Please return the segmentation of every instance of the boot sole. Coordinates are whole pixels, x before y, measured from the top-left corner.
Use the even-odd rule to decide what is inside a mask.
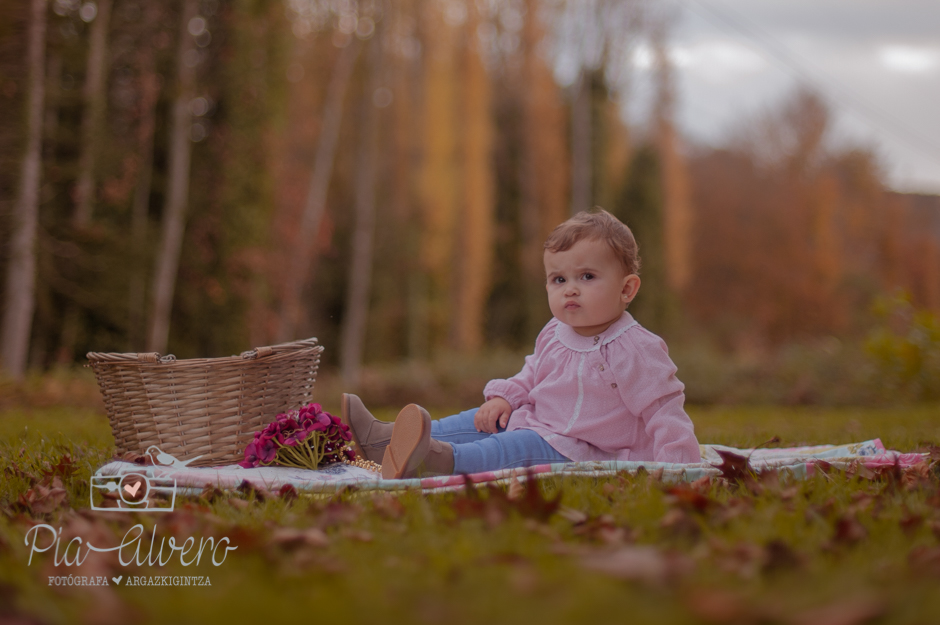
[[[418,466],[427,454],[430,443],[430,418],[426,411],[414,404],[408,404],[399,414],[394,423],[391,440],[385,451],[382,462],[382,479],[399,479],[406,475],[415,472]]]
[[[350,442],[356,454],[359,458],[366,459],[367,457],[352,426],[349,409],[349,395],[344,393],[341,395],[341,420],[349,429],[351,436]]]

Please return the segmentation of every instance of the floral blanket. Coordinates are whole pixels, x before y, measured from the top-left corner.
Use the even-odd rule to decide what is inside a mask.
[[[208,487],[234,489],[246,482],[257,488],[276,491],[287,484],[299,491],[316,492],[332,492],[351,486],[361,490],[393,491],[415,489],[429,492],[462,488],[468,478],[472,483],[505,482],[530,476],[539,477],[556,475],[604,476],[623,472],[634,473],[643,470],[650,472],[661,470],[664,481],[691,481],[720,474],[716,466],[722,462],[717,450],[729,451],[749,457],[750,465],[757,470],[772,468],[787,472],[799,479],[813,474],[822,462],[837,468],[845,468],[854,462],[873,468],[897,465],[908,467],[924,461],[925,454],[888,451],[879,439],[864,442],[844,445],[825,445],[785,448],[742,449],[715,445],[701,445],[703,462],[692,464],[620,461],[562,463],[463,475],[432,477],[419,479],[385,480],[368,470],[345,464],[333,464],[317,471],[280,467],[243,468],[237,465],[200,468],[191,468],[167,454],[161,454],[158,458],[163,464],[144,466],[122,461],[113,461],[101,467],[95,475],[98,480],[118,479],[130,473],[143,475],[150,479],[159,478],[162,483],[172,483],[175,492],[192,494]]]

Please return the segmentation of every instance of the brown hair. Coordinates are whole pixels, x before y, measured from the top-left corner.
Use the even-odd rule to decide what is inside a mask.
[[[579,241],[586,239],[599,239],[607,243],[624,268],[627,274],[639,274],[640,262],[637,243],[630,229],[618,219],[597,206],[595,211],[581,211],[555,228],[551,233],[543,246],[550,252],[566,251]]]

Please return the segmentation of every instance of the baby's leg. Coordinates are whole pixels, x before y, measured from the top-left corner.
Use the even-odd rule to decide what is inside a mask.
[[[453,444],[470,443],[490,437],[493,434],[477,431],[474,425],[474,416],[479,408],[474,408],[469,410],[431,422],[431,438]]]
[[[454,474],[466,474],[553,463],[568,462],[570,460],[558,452],[535,432],[530,430],[521,429],[492,435],[486,434],[482,437],[471,442],[453,445],[454,459]]]

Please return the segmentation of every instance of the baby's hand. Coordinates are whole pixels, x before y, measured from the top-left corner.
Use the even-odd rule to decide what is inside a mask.
[[[497,426],[505,428],[509,420],[512,410],[509,402],[500,397],[496,397],[484,403],[477,411],[474,418],[474,424],[477,430],[481,432],[494,433],[498,432]]]

